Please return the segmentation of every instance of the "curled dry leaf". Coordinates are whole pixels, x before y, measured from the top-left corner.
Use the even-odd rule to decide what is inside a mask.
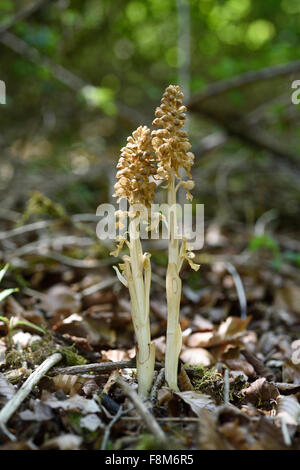
[[[52,378],[53,383],[55,387],[55,390],[62,390],[68,395],[72,396],[79,392],[82,388],[85,381],[82,377],[74,375],[70,375],[60,374]]]
[[[162,388],[158,390],[157,399],[157,403],[156,401],[157,406],[161,406],[166,403],[168,403],[173,397],[173,395],[170,389],[166,387],[162,387]]]
[[[254,377],[256,374],[254,368],[250,363],[245,360],[241,359],[237,358],[239,359],[227,359],[225,362],[228,367],[232,370],[237,371],[241,371],[249,377]]]
[[[54,409],[60,408],[67,411],[79,409],[83,414],[94,413],[100,411],[98,404],[92,399],[88,399],[78,395],[75,395],[65,400],[60,400],[55,397],[55,395],[50,393],[46,391],[43,391],[42,398],[41,402],[47,405]]]
[[[273,383],[267,382],[266,378],[263,377],[258,379],[254,382],[247,388],[242,390],[243,394],[249,402],[254,403],[268,401],[272,399],[274,400],[278,397],[279,393],[278,389]]]
[[[183,366],[181,365],[180,371],[178,375],[178,385],[179,389],[181,392],[186,391],[193,391],[194,389],[194,388],[190,380],[188,375],[185,370]]]
[[[182,392],[175,392],[174,394],[184,401],[185,403],[189,405],[192,410],[196,415],[196,416],[200,416],[200,410],[204,408],[208,409],[209,411],[213,411],[217,408],[216,407],[212,400],[210,396],[202,393],[201,392],[191,391],[186,391]]]
[[[241,337],[246,334],[246,329],[252,317],[247,317],[246,319],[242,319],[238,317],[228,317],[225,321],[220,324],[218,330],[211,332],[201,332],[192,334],[187,341],[187,345],[191,347],[211,347],[223,344],[225,342],[229,342],[237,339]]]
[[[215,360],[213,356],[210,352],[205,349],[201,348],[188,348],[181,352],[180,358],[184,363],[192,366],[196,366],[201,365],[207,367],[212,366],[215,362]]]
[[[47,441],[42,445],[40,449],[43,450],[57,449],[60,450],[78,450],[83,440],[83,438],[77,435],[73,434],[65,434],[51,439]]]

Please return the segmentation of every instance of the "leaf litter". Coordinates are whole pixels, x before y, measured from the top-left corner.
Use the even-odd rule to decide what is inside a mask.
[[[172,392],[164,381],[158,380],[158,388],[153,395],[156,400],[144,404],[167,437],[166,449],[214,449],[239,450],[300,449],[299,407],[300,393],[300,326],[298,278],[276,271],[265,253],[258,261],[254,253],[248,263],[239,263],[237,253],[231,256],[245,289],[248,317],[241,318],[236,287],[229,273],[212,261],[216,253],[226,256],[229,244],[225,232],[221,235],[226,242],[217,247],[210,246],[209,263],[204,260],[200,277],[194,278],[187,270],[183,272],[184,286],[182,298],[181,321],[183,340],[179,378],[180,391]],[[105,282],[113,276],[110,268],[105,266],[97,271],[65,266],[56,261],[35,263],[34,256],[25,255],[30,267],[24,269],[23,277],[33,293],[17,292],[0,303],[0,316],[5,318],[0,324],[0,408],[7,403],[40,363],[58,350],[63,356],[61,363],[40,380],[9,421],[9,429],[17,440],[12,442],[4,433],[0,434],[0,449],[100,449],[106,431],[107,447],[115,449],[154,449],[162,446],[150,432],[141,416],[117,382],[120,374],[135,392],[137,388],[136,371],[133,365],[135,339],[132,326],[128,293],[117,283]],[[153,269],[162,282],[154,284],[151,300],[152,332],[156,346],[157,367],[154,378],[154,384],[164,361],[165,349],[166,309],[163,294],[163,268],[154,263]],[[84,365],[110,363],[126,361],[121,368],[86,372]],[[70,366],[76,369],[71,373],[62,371]],[[8,270],[6,276],[11,283],[12,277]],[[227,392],[230,402],[224,404]]]

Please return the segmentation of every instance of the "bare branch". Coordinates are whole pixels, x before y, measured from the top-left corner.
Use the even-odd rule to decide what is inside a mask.
[[[284,76],[292,74],[300,71],[300,60],[281,65],[272,66],[270,67],[266,67],[256,71],[250,71],[226,80],[212,83],[206,87],[204,91],[193,96],[188,104],[189,110],[195,111],[198,106],[208,99],[238,88],[257,82]]]
[[[1,409],[0,414],[0,426],[5,429],[5,425],[21,404],[23,402],[39,381],[49,370],[52,367],[62,359],[62,355],[59,353],[55,353],[49,357],[31,374],[18,391],[5,406]]]
[[[26,6],[19,11],[11,18],[9,22],[1,26],[0,27],[0,36],[5,33],[10,29],[17,23],[28,18],[37,11],[48,3],[49,3],[49,0],[37,0],[37,1],[30,4]]]

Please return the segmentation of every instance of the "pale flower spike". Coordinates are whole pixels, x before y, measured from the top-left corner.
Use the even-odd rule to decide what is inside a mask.
[[[150,207],[154,196],[155,183],[149,181],[150,176],[154,176],[156,172],[155,159],[151,143],[150,130],[145,126],[140,126],[128,139],[127,146],[121,149],[121,156],[117,166],[119,170],[116,176],[118,180],[115,186],[115,196],[119,199],[126,198],[129,203],[129,212],[118,213],[119,221],[125,215],[129,215],[129,241],[123,237],[117,238],[118,246],[112,254],[117,257],[125,242],[129,249],[129,256],[123,256],[123,263],[119,265],[121,272],[114,266],[118,278],[129,290],[131,302],[131,311],[135,334],[137,339],[136,352],[138,387],[139,394],[147,399],[153,381],[155,357],[155,344],[151,343],[150,324],[150,293],[151,275],[150,254],[143,252],[139,234],[142,214],[139,210],[139,206]]]
[[[169,239],[168,262],[166,281],[166,288],[168,311],[165,368],[166,380],[171,388],[176,391],[178,390],[177,379],[178,360],[182,344],[182,334],[179,321],[181,290],[181,280],[179,274],[184,260],[188,261],[191,268],[197,271],[200,267],[193,262],[194,254],[191,247],[183,237],[181,244],[176,236],[177,230],[177,220],[176,211],[169,209],[176,206],[176,193],[181,186],[185,189],[188,199],[193,200],[190,191],[194,186],[193,180],[183,181],[179,170],[184,169],[188,177],[191,178],[190,170],[194,160],[194,155],[189,151],[191,147],[187,134],[184,128],[186,107],[182,104],[183,95],[179,86],[170,85],[166,90],[161,101],[161,105],[156,110],[155,114],[156,118],[152,123],[159,129],[152,132],[152,144],[158,159],[158,165],[157,178],[167,181],[169,213]],[[175,185],[178,178],[179,183]]]

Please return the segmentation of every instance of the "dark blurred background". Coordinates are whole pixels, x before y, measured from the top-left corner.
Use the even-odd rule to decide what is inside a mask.
[[[52,0],[0,0],[0,78],[5,81],[7,89],[6,105],[0,105],[0,194],[2,211],[23,211],[32,190],[37,190],[63,206],[68,213],[95,212],[98,205],[111,199],[116,163],[127,136],[140,124],[150,125],[164,89],[171,83],[182,85],[189,110],[188,128],[196,159],[192,174],[196,182],[195,202],[205,203],[206,221],[224,225],[253,227],[261,217],[275,229],[295,234],[300,227],[299,209],[300,140],[299,107],[291,102],[293,80],[300,79],[300,64],[297,60],[300,52],[300,0],[142,0]]]

